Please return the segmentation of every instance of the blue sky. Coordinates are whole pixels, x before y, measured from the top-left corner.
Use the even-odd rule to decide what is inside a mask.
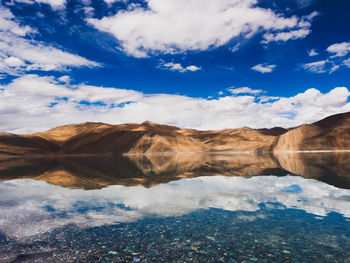
[[[349,19],[350,2],[345,0],[287,0],[281,1],[259,0],[148,0],[137,1],[118,0],[3,0],[0,7],[0,114],[0,129],[4,131],[25,132],[40,130],[67,123],[86,121],[102,121],[112,123],[152,121],[185,127],[203,129],[232,128],[246,126],[256,127],[291,126],[314,121],[331,114],[349,111],[350,35]]]

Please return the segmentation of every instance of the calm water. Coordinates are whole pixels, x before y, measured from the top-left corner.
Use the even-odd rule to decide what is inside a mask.
[[[116,158],[106,157],[17,158],[0,160],[0,263],[5,262],[350,262],[350,153],[296,153],[284,154],[250,154],[213,155],[203,154],[133,156]]]

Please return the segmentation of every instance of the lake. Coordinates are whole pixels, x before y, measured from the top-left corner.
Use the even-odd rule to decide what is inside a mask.
[[[321,153],[290,153],[245,154],[241,153],[221,154],[159,154],[139,156],[88,156],[82,157],[75,156],[0,158],[0,263],[5,262],[350,262],[350,153],[335,152]]]

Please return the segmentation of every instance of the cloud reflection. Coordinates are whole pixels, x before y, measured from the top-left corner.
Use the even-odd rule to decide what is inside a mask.
[[[108,187],[98,190],[90,190],[68,189],[48,184],[42,181],[30,180],[13,180],[0,183],[0,193],[2,197],[0,204],[0,231],[8,236],[23,239],[47,232],[69,224],[73,224],[81,228],[126,222],[133,222],[149,216],[170,216],[183,215],[199,209],[218,208],[231,211],[256,211],[260,209],[262,204],[279,203],[279,209],[288,208],[296,208],[318,216],[325,216],[333,211],[350,218],[350,190],[340,189],[319,181],[293,176],[280,177],[270,176],[261,176],[250,178],[217,176],[215,177],[203,177],[181,180],[146,188],[142,186],[135,186],[129,187],[117,185]]]

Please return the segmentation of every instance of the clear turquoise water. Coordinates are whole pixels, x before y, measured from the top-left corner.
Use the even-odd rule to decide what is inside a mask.
[[[92,190],[74,189],[49,184],[41,180],[25,179],[12,179],[0,181],[0,262],[350,262],[350,190],[334,186],[324,182],[295,175],[275,176],[256,176],[249,178],[217,175],[213,176],[199,176],[180,179],[146,187],[141,184],[132,186],[120,184]]]

